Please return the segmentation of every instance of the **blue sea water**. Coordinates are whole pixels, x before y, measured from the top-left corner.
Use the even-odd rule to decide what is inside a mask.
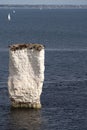
[[[38,10],[20,9],[16,9],[14,14],[12,9],[0,9],[0,130],[87,130],[87,72],[87,9],[69,9],[47,10]],[[43,91],[41,97],[42,109],[40,110],[10,110],[10,104],[9,97],[7,88],[8,72],[8,60],[9,62],[8,46],[15,43],[39,43],[44,44],[46,48],[45,51],[45,79],[43,87]],[[7,16],[9,12],[11,15],[11,21],[8,21]]]

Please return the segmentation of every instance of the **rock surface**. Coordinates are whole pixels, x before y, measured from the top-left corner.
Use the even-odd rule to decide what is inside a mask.
[[[22,107],[37,108],[41,108],[40,97],[42,92],[42,88],[44,79],[44,68],[45,70],[44,63],[44,46],[40,44],[13,44],[15,45],[11,45],[9,51],[9,71],[8,84],[8,88],[11,101],[13,107]]]

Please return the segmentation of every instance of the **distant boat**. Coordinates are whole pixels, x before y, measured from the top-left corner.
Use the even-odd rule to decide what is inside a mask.
[[[44,8],[40,7],[40,11],[41,10]]]
[[[8,19],[10,22],[11,19],[10,12],[8,15]]]
[[[15,10],[13,10],[13,13],[15,13]]]

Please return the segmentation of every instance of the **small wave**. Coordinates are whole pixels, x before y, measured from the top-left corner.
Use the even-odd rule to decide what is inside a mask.
[[[60,52],[65,51],[76,51],[74,52],[79,51],[87,51],[87,49],[77,49],[79,48],[73,49],[66,49],[68,48],[64,49],[52,48],[48,48],[44,50],[47,51],[62,51]]]
[[[54,84],[62,82],[84,82],[85,81],[86,83],[87,79],[70,79],[72,80],[65,79],[67,80],[63,80],[53,81],[44,81],[44,84]]]

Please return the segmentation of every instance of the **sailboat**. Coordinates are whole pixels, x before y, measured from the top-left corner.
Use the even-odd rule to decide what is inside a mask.
[[[10,22],[11,19],[10,12],[8,15],[8,19]]]

